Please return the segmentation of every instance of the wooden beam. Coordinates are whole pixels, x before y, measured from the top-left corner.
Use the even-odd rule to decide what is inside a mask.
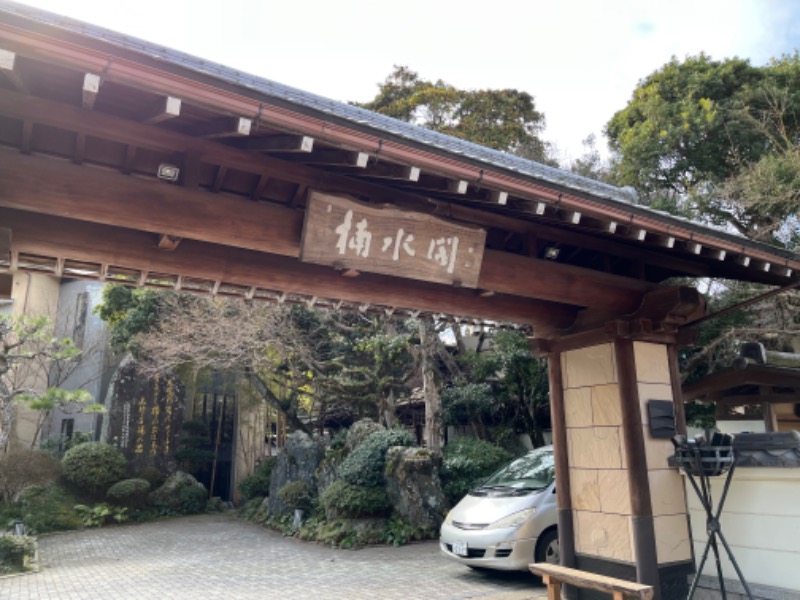
[[[301,160],[305,163],[321,165],[343,166],[363,169],[367,167],[369,157],[368,153],[353,151],[331,150],[325,149],[312,152],[310,156],[304,156]]]
[[[465,315],[486,320],[565,327],[574,320],[576,309],[554,303],[504,295],[481,299],[468,289],[365,273],[353,279],[342,278],[334,269],[299,262],[295,259],[184,239],[174,252],[162,252],[153,242],[152,235],[123,228],[106,226],[0,208],[0,221],[14,231],[13,245],[16,252],[47,256],[57,256],[149,272],[154,272],[219,281],[245,287],[251,286],[293,294],[339,299],[345,302],[414,309],[430,312]]]
[[[163,96],[158,98],[152,107],[146,112],[141,115],[140,120],[143,124],[150,125],[154,125],[180,116],[182,102],[181,99],[171,96]]]
[[[224,166],[219,166],[215,175],[212,187],[212,191],[218,193],[221,189],[224,184],[224,181],[228,171],[228,168]]]
[[[12,233],[11,229],[4,227],[0,227],[0,261],[9,261],[11,249]]]
[[[363,175],[372,178],[394,180],[416,182],[420,176],[420,171],[419,167],[401,165],[383,162],[368,165],[365,169]]]
[[[272,172],[276,178],[297,184],[322,188],[332,193],[338,192],[368,196],[374,201],[380,202],[417,204],[421,206],[431,207],[428,199],[413,192],[405,192],[367,181],[328,172],[296,162],[282,160],[259,153],[254,153],[162,128],[146,126],[120,118],[98,112],[88,113],[79,108],[36,97],[29,97],[6,90],[0,90],[0,114],[25,121],[40,123],[68,131],[82,132],[89,136],[112,141],[137,148],[170,155],[183,152],[189,148],[197,149],[205,163],[253,173]],[[461,220],[474,222],[474,209],[461,208]],[[501,219],[507,226],[522,225],[510,218]]]
[[[23,121],[21,145],[21,152],[24,154],[30,154],[32,149],[32,137],[34,124],[33,121],[27,119]]]
[[[191,132],[193,135],[210,139],[224,137],[238,137],[250,135],[252,124],[250,119],[239,117],[225,117],[194,127]]]
[[[118,226],[161,234],[168,222],[171,235],[294,257],[299,255],[303,214],[287,207],[269,203],[252,203],[239,198],[215,195],[201,189],[189,189],[156,180],[129,177],[107,170],[82,167],[52,159],[24,156],[9,150],[0,150],[0,206]],[[478,287],[504,293],[609,310],[616,314],[632,313],[641,303],[643,293],[657,286],[632,279],[513,254],[489,250],[485,254]]]
[[[468,187],[468,181],[462,180],[447,180],[447,190],[451,193],[459,195],[463,195],[467,193]]]
[[[270,177],[266,174],[259,175],[259,179],[251,195],[251,200],[256,201],[260,199],[264,192],[269,181]]]
[[[126,145],[125,150],[125,154],[122,165],[120,171],[125,174],[130,174],[132,171],[137,152],[137,148],[132,145]]]
[[[173,251],[177,248],[183,238],[168,235],[166,234],[161,234],[159,237],[158,246],[160,249],[168,251]]]
[[[85,73],[82,88],[82,107],[87,110],[93,110],[101,85],[101,80],[100,76],[92,73]]]
[[[506,205],[508,198],[508,193],[504,191],[490,190],[489,195],[489,199],[491,203],[502,205]]]
[[[267,137],[251,138],[244,141],[240,147],[250,150],[254,150],[266,152],[286,152],[309,153],[313,151],[315,142],[314,137],[298,135],[274,135]]]
[[[291,256],[298,256],[303,214],[272,203],[253,203],[241,198],[211,193],[200,188],[191,189],[158,180],[127,176],[103,169],[77,166],[67,162],[16,153],[0,149],[0,205],[8,207],[85,220],[110,225],[119,225],[160,235],[168,224],[171,235],[187,238],[201,238],[214,243],[225,244]]]
[[[78,133],[76,137],[75,149],[73,155],[73,162],[76,164],[82,164],[85,156],[86,137],[83,133]]]
[[[29,89],[16,67],[16,57],[15,53],[4,49],[0,49],[0,72],[12,85],[16,90],[26,95],[30,93]]]

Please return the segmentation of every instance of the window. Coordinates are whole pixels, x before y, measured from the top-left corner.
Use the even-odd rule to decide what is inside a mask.
[[[67,440],[72,439],[74,428],[74,418],[68,418],[61,421],[61,436],[62,440]]]

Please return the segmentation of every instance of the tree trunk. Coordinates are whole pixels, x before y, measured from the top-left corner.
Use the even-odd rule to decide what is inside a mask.
[[[423,383],[423,395],[425,402],[425,438],[428,450],[437,451],[441,450],[442,442],[442,437],[439,417],[441,408],[441,398],[436,383],[434,358],[436,349],[436,333],[430,320],[420,320],[419,328],[421,351],[421,363]]]
[[[390,389],[387,395],[381,403],[381,416],[385,425],[388,429],[393,429],[396,419],[396,406],[394,390]]]
[[[293,429],[300,430],[307,434],[312,435],[307,427],[297,416],[296,412],[282,405],[269,388],[259,377],[251,372],[246,372],[245,376],[265,401],[284,415],[288,423]]]

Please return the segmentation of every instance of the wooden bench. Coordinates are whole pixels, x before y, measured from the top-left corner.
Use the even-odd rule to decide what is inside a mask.
[[[612,595],[614,600],[632,599],[647,600],[653,600],[653,588],[650,586],[625,580],[595,574],[557,565],[546,563],[536,563],[528,566],[531,572],[542,577],[543,581],[548,589],[548,600],[561,600],[561,584],[567,584],[586,589],[590,589],[608,593]]]

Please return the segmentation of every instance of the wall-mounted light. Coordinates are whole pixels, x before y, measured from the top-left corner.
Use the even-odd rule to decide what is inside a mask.
[[[557,246],[550,246],[545,251],[545,258],[552,260],[556,260],[559,256],[560,250]]]
[[[158,168],[157,174],[157,178],[172,182],[177,181],[180,173],[180,169],[176,166],[165,163],[161,163]]]

